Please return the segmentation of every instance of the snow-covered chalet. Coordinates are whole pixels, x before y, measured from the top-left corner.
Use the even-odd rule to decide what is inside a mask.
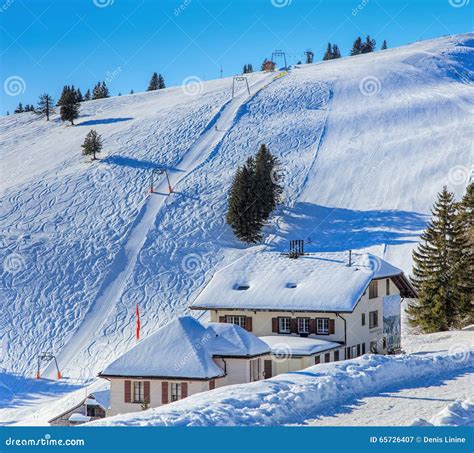
[[[369,352],[382,354],[399,351],[401,338],[400,325],[401,302],[403,298],[416,298],[416,292],[402,271],[385,261],[369,254],[335,253],[308,254],[297,248],[289,253],[264,252],[248,254],[217,272],[192,304],[191,309],[209,311],[211,322],[235,324],[256,335],[269,346],[272,352],[272,361],[266,361],[265,377],[285,372],[298,370],[317,364],[353,358]]]

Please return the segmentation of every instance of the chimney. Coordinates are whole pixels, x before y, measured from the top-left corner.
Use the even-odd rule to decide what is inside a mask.
[[[352,265],[352,250],[349,250],[349,254],[348,267],[351,267]]]
[[[304,241],[302,240],[290,240],[290,246],[289,257],[292,258],[298,258],[298,256],[304,255]]]

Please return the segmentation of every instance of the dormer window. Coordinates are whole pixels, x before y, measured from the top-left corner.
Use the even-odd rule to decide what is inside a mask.
[[[292,289],[297,287],[296,283],[288,283],[287,282],[286,287]]]
[[[249,285],[247,284],[236,284],[235,286],[234,284],[234,289],[240,291],[248,290],[249,289]]]

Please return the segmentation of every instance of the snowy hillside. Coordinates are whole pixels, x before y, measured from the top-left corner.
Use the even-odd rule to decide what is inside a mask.
[[[56,352],[64,375],[90,377],[134,343],[134,306],[140,304],[143,336],[183,312],[216,270],[249,250],[235,240],[224,221],[227,193],[235,168],[263,142],[282,160],[285,178],[285,202],[267,229],[266,246],[273,250],[286,249],[288,238],[311,238],[310,251],[367,248],[409,271],[411,250],[437,192],[445,184],[459,196],[463,193],[472,164],[472,114],[474,110],[474,33],[413,44],[399,49],[297,67],[281,77],[258,73],[250,76],[251,96],[242,91],[231,101],[231,79],[205,82],[186,89],[176,88],[85,103],[75,128],[61,124],[57,116],[49,123],[29,113],[0,118],[0,157],[2,161],[1,270],[0,367],[33,375],[35,354],[46,349]],[[105,138],[100,162],[90,163],[80,155],[80,144],[91,127]],[[167,167],[175,193],[168,195],[166,181],[162,177],[153,194],[148,193],[152,167]]]

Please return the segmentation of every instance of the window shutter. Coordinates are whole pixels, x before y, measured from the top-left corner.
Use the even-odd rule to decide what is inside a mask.
[[[298,327],[297,318],[291,318],[290,323],[290,332],[293,333],[297,333],[298,331]]]
[[[264,360],[264,378],[267,379],[272,377],[272,360]]]
[[[329,319],[329,334],[334,334],[335,332],[335,320],[333,319]]]
[[[169,402],[168,389],[168,382],[166,381],[162,381],[162,404],[166,404]]]
[[[272,318],[272,332],[277,333],[278,333],[278,318]]]
[[[150,403],[150,381],[144,381],[144,402],[148,404]]]
[[[361,354],[361,347],[359,343],[357,346],[357,356],[360,356]]]
[[[221,323],[225,323],[226,321],[226,320],[225,316],[219,316],[219,322]]]
[[[365,343],[362,343],[362,354],[365,354],[366,352],[366,347]]]
[[[252,332],[252,317],[248,316],[245,319],[245,329],[250,332]]]
[[[316,322],[314,318],[311,318],[309,322],[309,333],[311,334],[315,334],[316,332]]]
[[[315,364],[320,364],[320,355],[316,355],[318,356],[315,356]]]
[[[209,383],[209,390],[211,390],[215,389],[215,380],[210,380]]]
[[[350,359],[351,357],[350,351],[350,347],[346,347],[346,359]]]
[[[131,401],[131,381],[129,380],[125,380],[124,383],[124,395],[125,395],[124,399],[125,403],[130,403]]]
[[[181,383],[181,392],[182,398],[186,398],[188,395],[188,383]]]

